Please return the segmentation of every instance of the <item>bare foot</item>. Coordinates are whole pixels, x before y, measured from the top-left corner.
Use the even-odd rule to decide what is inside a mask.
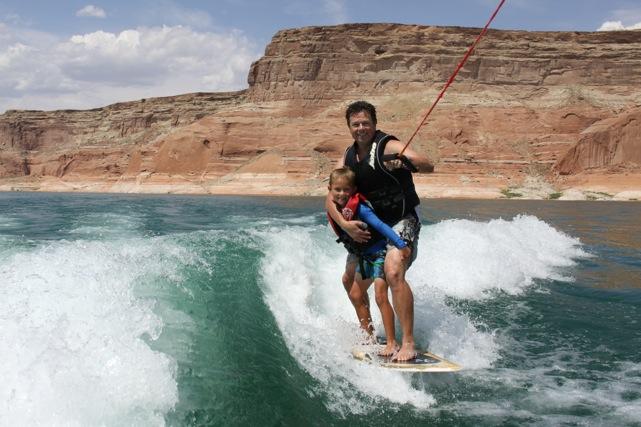
[[[417,354],[415,350],[414,344],[412,341],[407,343],[403,343],[400,350],[392,357],[392,360],[400,362],[412,360],[412,359],[416,358]]]
[[[399,351],[399,347],[395,341],[390,341],[392,342],[387,342],[386,346],[379,351],[378,354],[379,356],[386,357],[392,356],[397,352]]]

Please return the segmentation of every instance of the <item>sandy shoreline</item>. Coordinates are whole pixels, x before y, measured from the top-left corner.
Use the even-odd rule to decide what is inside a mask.
[[[181,176],[148,176],[143,179],[139,177],[131,179],[62,179],[54,177],[21,179],[6,179],[0,182],[0,192],[57,192],[143,194],[231,195],[282,196],[322,196],[326,194],[326,183],[322,179],[305,177],[293,177],[286,174],[239,174],[225,179],[208,180]],[[593,177],[589,176],[573,177],[554,186],[542,179],[529,177],[519,183],[512,184],[504,179],[484,176],[474,177],[442,174],[420,175],[415,177],[417,192],[421,198],[478,199],[573,200],[641,200],[641,173],[622,176],[616,175]]]

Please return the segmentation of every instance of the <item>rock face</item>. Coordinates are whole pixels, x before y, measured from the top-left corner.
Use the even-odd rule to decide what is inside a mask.
[[[55,176],[62,177],[73,175],[90,178],[120,177],[131,165],[132,150],[136,147],[143,147],[160,137],[226,107],[238,105],[244,100],[244,91],[231,93],[205,94],[200,93],[119,103],[107,107],[84,111],[66,110],[48,112],[11,110],[0,116],[0,177],[30,176],[35,177]]]
[[[279,31],[266,49],[264,57],[252,65],[249,75],[249,98],[255,101],[301,99],[314,100],[323,99],[340,100],[356,96],[403,93],[415,90],[424,91],[426,85],[435,84],[442,85],[454,70],[469,46],[479,33],[479,29],[431,27],[390,24],[349,24],[340,26],[307,28]],[[500,31],[490,30],[458,77],[458,81],[470,81],[477,85],[546,87],[562,85],[593,86],[639,86],[641,79],[639,68],[641,41],[641,32],[628,31],[591,33]]]
[[[278,32],[267,47],[264,56],[250,67],[247,91],[212,94],[192,94],[127,102],[87,111],[9,111],[0,116],[0,189],[225,193],[323,194],[325,176],[350,142],[343,117],[344,106],[355,99],[368,99],[378,107],[380,128],[403,139],[408,138],[480,30],[387,24],[355,24],[329,27],[309,27]],[[504,31],[490,30],[413,142],[414,148],[428,153],[437,162],[435,174],[417,177],[419,191],[424,196],[498,197],[502,189],[537,179],[562,188],[565,177],[585,173],[616,173],[623,164],[627,173],[640,176],[641,31],[589,33]]]
[[[641,109],[636,109],[614,117],[602,120],[594,124],[583,131],[580,140],[557,163],[553,168],[562,175],[576,174],[591,169],[617,167],[638,168],[641,164]]]

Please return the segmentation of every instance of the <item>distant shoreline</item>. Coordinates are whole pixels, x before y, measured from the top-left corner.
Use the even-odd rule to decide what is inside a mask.
[[[244,177],[240,179],[221,182],[193,182],[180,177],[176,178],[164,177],[144,182],[134,180],[73,180],[54,178],[9,179],[0,181],[0,192],[86,193],[160,195],[164,194],[187,195],[269,196],[297,197],[302,196],[320,197],[326,195],[326,183],[319,179],[285,179],[268,175],[264,176],[258,174],[250,178]],[[619,182],[607,182],[589,183],[582,185],[552,187],[543,180],[530,180],[523,183],[507,186],[501,182],[491,181],[482,177],[463,180],[461,176],[433,174],[416,176],[416,191],[422,199],[533,200],[590,200],[637,201],[641,200],[641,185],[626,186]]]

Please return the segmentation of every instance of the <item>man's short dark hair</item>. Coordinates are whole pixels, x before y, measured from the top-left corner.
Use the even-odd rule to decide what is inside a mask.
[[[345,116],[348,126],[350,122],[350,117],[354,114],[365,111],[369,114],[374,125],[378,124],[377,123],[376,111],[375,107],[371,104],[365,101],[357,101],[352,103],[347,107]]]

